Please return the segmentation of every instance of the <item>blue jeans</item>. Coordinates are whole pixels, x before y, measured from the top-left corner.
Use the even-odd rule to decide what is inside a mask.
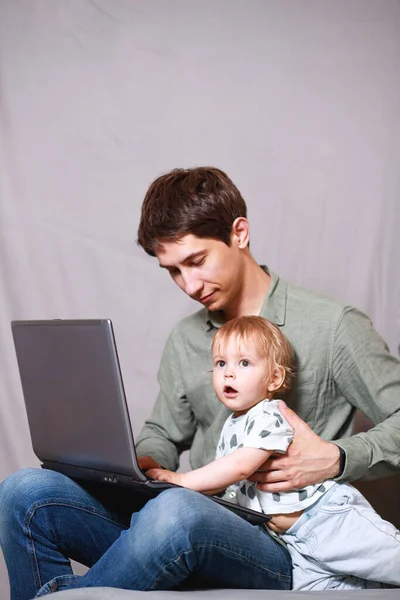
[[[62,589],[105,586],[137,590],[163,590],[193,587],[220,587],[266,589],[291,589],[291,563],[289,553],[260,527],[253,526],[233,513],[200,494],[189,490],[177,488],[167,490],[148,502],[139,511],[137,501],[126,493],[103,486],[96,487],[78,483],[56,472],[36,469],[26,469],[12,475],[0,485],[0,542],[8,569],[11,591],[11,600],[26,600]],[[69,559],[73,559],[89,567],[88,573],[80,577],[73,574]]]

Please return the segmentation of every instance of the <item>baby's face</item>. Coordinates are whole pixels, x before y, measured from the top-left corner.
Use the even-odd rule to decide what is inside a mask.
[[[213,385],[218,398],[223,403],[238,416],[246,412],[252,407],[267,397],[268,377],[268,367],[267,360],[259,355],[256,349],[248,344],[231,337],[214,349],[213,358]]]

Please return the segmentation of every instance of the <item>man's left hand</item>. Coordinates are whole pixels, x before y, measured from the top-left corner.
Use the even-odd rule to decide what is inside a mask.
[[[273,455],[252,475],[248,479],[259,483],[259,489],[266,492],[281,492],[303,488],[308,485],[315,484],[337,476],[340,468],[340,452],[338,447],[333,443],[323,440],[299,417],[281,400],[279,406],[282,414],[293,428],[295,432],[293,441],[284,455]]]

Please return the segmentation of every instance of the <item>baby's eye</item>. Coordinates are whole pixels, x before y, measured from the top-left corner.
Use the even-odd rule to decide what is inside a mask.
[[[242,359],[240,362],[240,363],[243,367],[247,367],[250,366],[251,363],[246,359]]]
[[[218,367],[221,368],[225,366],[225,361],[221,360],[217,360],[215,364],[217,368]]]

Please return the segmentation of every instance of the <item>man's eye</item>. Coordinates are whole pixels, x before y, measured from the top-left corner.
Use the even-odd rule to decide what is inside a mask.
[[[204,257],[199,260],[192,263],[193,265],[193,266],[197,267],[203,265],[203,264],[205,261],[205,257]]]
[[[243,367],[247,367],[250,366],[251,363],[247,360],[246,359],[242,359],[240,362],[240,363]]]

